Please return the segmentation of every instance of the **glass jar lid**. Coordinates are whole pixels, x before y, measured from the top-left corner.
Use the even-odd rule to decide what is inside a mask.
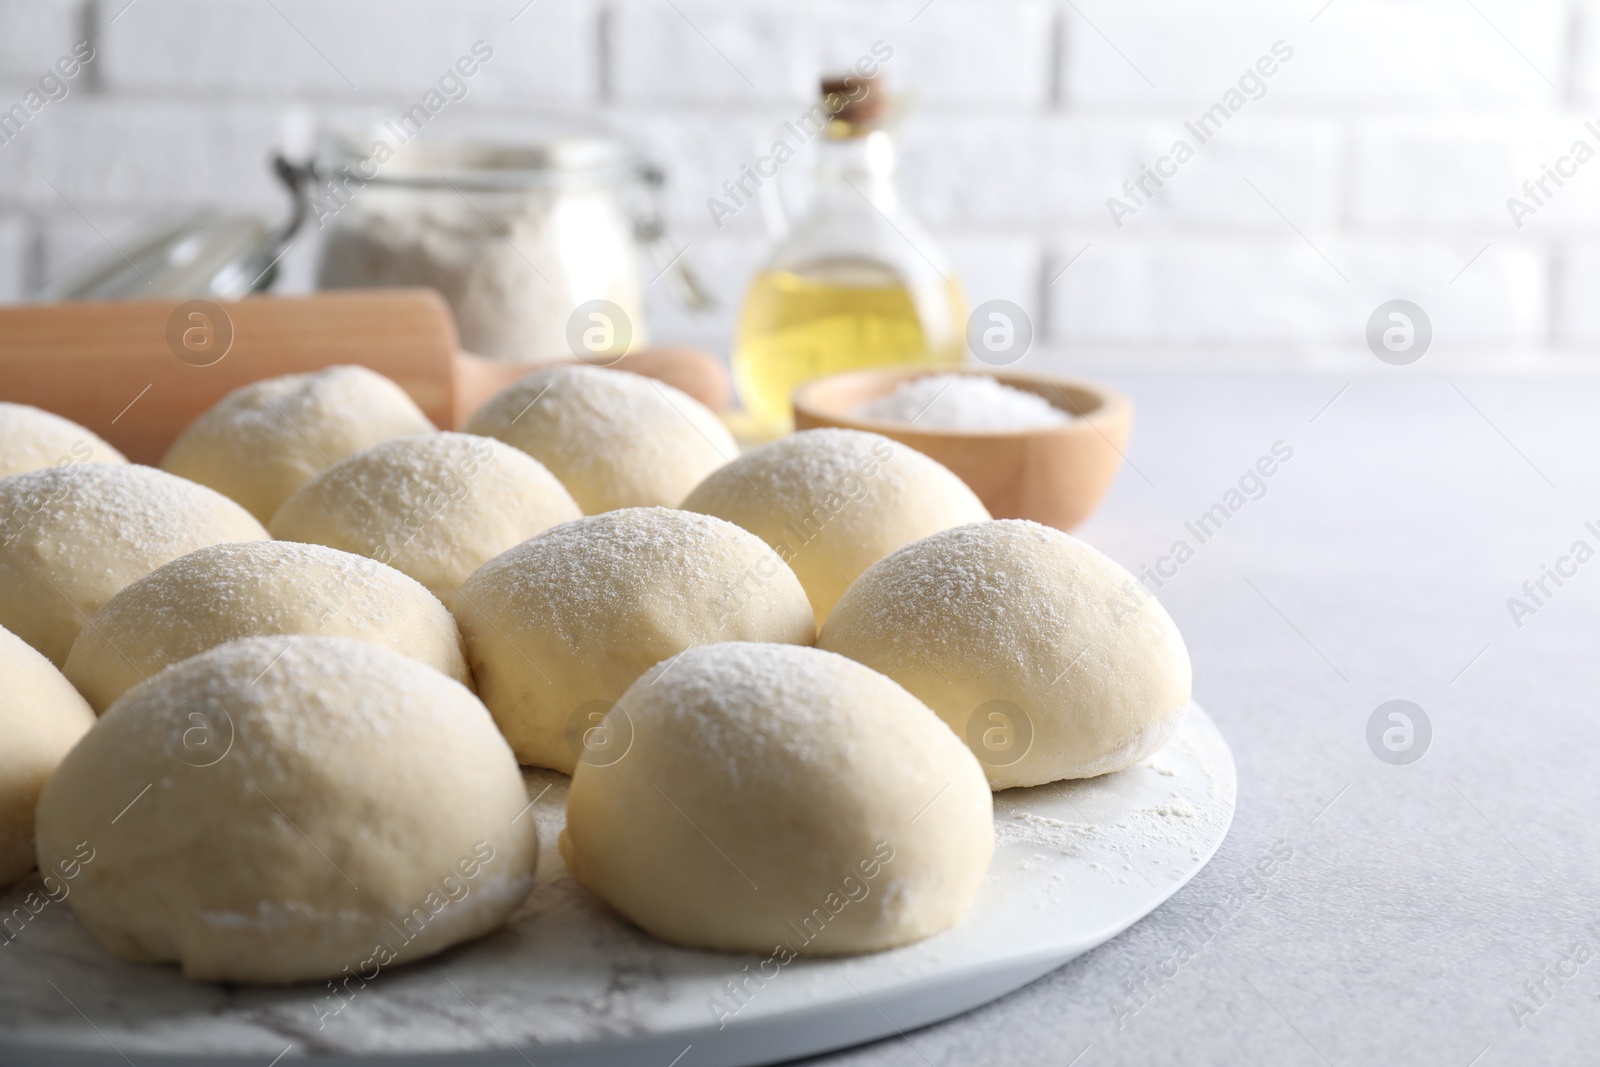
[[[435,120],[422,125],[416,115],[365,116],[357,120],[348,119],[326,126],[319,136],[316,169],[325,178],[346,170],[364,182],[422,187],[505,189],[564,183],[617,184],[639,177],[640,160],[620,138],[589,123],[559,119],[511,122],[452,116],[449,122]]]

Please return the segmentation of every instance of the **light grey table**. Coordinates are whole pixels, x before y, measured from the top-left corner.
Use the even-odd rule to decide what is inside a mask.
[[[1114,941],[997,1003],[941,1025],[810,1062],[869,1067],[994,1064],[1100,1065],[1591,1065],[1600,1057],[1600,558],[1563,562],[1579,540],[1600,553],[1600,382],[1423,377],[1402,367],[1373,378],[1114,377],[1138,405],[1127,468],[1082,536],[1131,568],[1156,563],[1181,538],[1197,549],[1158,593],[1185,633],[1195,668],[1195,693],[1231,742],[1239,770],[1239,805],[1231,834],[1210,866],[1167,904]],[[1414,701],[1433,727],[1425,755],[1407,766],[1384,762],[1368,744],[1368,718],[1391,699]],[[1202,544],[1187,528],[1281,440],[1294,454]],[[1522,588],[1547,566],[1572,572],[1535,602]],[[1248,872],[1275,850],[1288,857],[1266,878]]]

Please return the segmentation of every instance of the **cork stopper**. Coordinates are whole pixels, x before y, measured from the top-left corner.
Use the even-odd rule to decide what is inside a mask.
[[[837,121],[855,130],[865,131],[879,127],[889,114],[890,100],[884,80],[880,75],[866,77],[853,73],[825,76],[821,80],[821,92],[824,105]]]

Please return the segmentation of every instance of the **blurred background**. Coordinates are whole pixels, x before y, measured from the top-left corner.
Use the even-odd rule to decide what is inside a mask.
[[[817,78],[887,43],[893,54],[881,67],[895,98],[900,190],[965,283],[969,304],[1006,298],[1031,316],[1035,343],[1026,360],[1095,367],[1307,368],[1383,372],[1363,340],[1368,316],[1385,300],[1411,299],[1433,320],[1433,368],[1586,369],[1600,343],[1600,311],[1586,295],[1600,285],[1600,162],[1590,163],[1575,143],[1599,146],[1600,5],[1579,0],[1318,0],[1291,3],[912,0],[880,3],[702,0],[6,0],[0,3],[0,109],[14,107],[84,41],[93,57],[24,123],[0,118],[0,300],[22,301],[114,250],[155,214],[207,203],[282,219],[289,203],[268,164],[274,150],[302,148],[325,116],[358,107],[398,113],[413,105],[479,40],[494,50],[449,113],[510,122],[551,108],[593,117],[623,135],[665,173],[666,239],[701,276],[717,307],[691,313],[646,260],[642,273],[651,338],[728,350],[743,293],[772,244],[756,208],[717,219],[707,203],[817,96]],[[312,219],[283,254],[278,290],[311,289],[322,235]],[[1182,139],[1198,149],[1149,197],[1124,190]],[[1228,110],[1202,145],[1185,126],[1220,103]],[[782,178],[801,186],[808,167],[789,166]]]

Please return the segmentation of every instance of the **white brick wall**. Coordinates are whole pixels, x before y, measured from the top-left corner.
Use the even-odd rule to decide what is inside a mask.
[[[10,89],[28,86],[49,70],[58,57],[69,53],[73,44],[85,36],[85,5],[79,0],[0,0],[0,88]]]
[[[27,219],[16,216],[6,217],[0,216],[0,301],[14,301],[23,298],[27,280],[24,273],[32,258],[31,252],[34,243],[32,227]]]
[[[1519,365],[1547,354],[1600,351],[1600,131],[1600,18],[1600,0],[1306,0],[882,0],[338,0],[0,0],[0,113],[87,33],[98,53],[65,100],[46,104],[0,152],[0,300],[17,300],[126,235],[146,215],[203,202],[274,213],[285,205],[264,164],[293,109],[406,108],[478,39],[496,50],[457,109],[515,120],[553,108],[595,111],[669,168],[668,218],[723,306],[714,316],[689,317],[655,284],[647,295],[655,336],[725,348],[745,282],[767,241],[755,209],[716,229],[704,204],[810,97],[819,70],[848,64],[881,39],[895,50],[885,69],[909,106],[900,134],[905,196],[947,248],[974,301],[1004,296],[1036,313],[1044,347],[1115,361],[1372,366],[1360,339],[1370,310],[1395,296],[1420,302],[1434,320],[1437,358]],[[1115,226],[1106,201],[1188,134],[1184,125],[1242,87],[1244,104],[1150,202]],[[1505,204],[1582,140],[1598,155],[1553,186],[1518,228]],[[290,275],[305,285],[315,248],[297,247]],[[1270,76],[1239,81],[1282,41]]]
[[[839,0],[779,0],[761,3],[625,0],[612,6],[613,87],[617,101],[628,103],[742,104],[803,101],[814,92],[818,69],[851,65],[879,39],[895,50],[888,69],[915,85],[926,102],[969,107],[1004,105],[1038,108],[1049,102],[1055,11],[1040,0],[1011,0],[987,4],[974,1],[862,4]]]
[[[1477,249],[1463,243],[1349,239],[1309,232],[1315,247],[1293,237],[1262,240],[1177,236],[1094,244],[1075,268],[1051,289],[1051,318],[1060,337],[1092,344],[1123,343],[1169,346],[1191,340],[1209,347],[1230,342],[1336,346],[1345,337],[1361,338],[1369,314],[1378,304],[1396,297],[1413,300],[1431,314],[1436,351],[1536,347],[1545,343],[1545,269],[1542,257],[1530,249],[1492,247],[1463,271]]]
[[[31,156],[25,169],[0,168],[0,197],[33,209],[60,209],[67,203],[93,218],[99,208],[169,207],[211,200],[253,206],[280,207],[281,199],[266,162],[279,136],[282,108],[271,104],[187,99],[130,99],[111,95],[68,99],[39,113],[22,134]],[[0,147],[1,154],[18,145]]]
[[[1064,101],[1072,105],[1150,110],[1212,102],[1279,39],[1293,51],[1262,102],[1270,110],[1343,109],[1380,112],[1398,109],[1440,111],[1491,106],[1549,107],[1560,103],[1565,76],[1570,5],[1562,0],[1476,0],[1473,6],[1450,0],[1335,0],[1311,21],[1326,0],[1296,6],[1273,0],[1221,3],[1080,0],[1065,21],[1062,79]]]
[[[105,87],[114,95],[155,93],[200,94],[259,100],[300,96],[346,102],[416,98],[477,41],[487,42],[496,52],[470,84],[478,101],[512,105],[525,102],[576,103],[594,101],[598,87],[598,24],[595,8],[582,0],[538,1],[516,17],[526,0],[394,0],[330,3],[311,0],[185,0],[144,0],[102,33]]]

